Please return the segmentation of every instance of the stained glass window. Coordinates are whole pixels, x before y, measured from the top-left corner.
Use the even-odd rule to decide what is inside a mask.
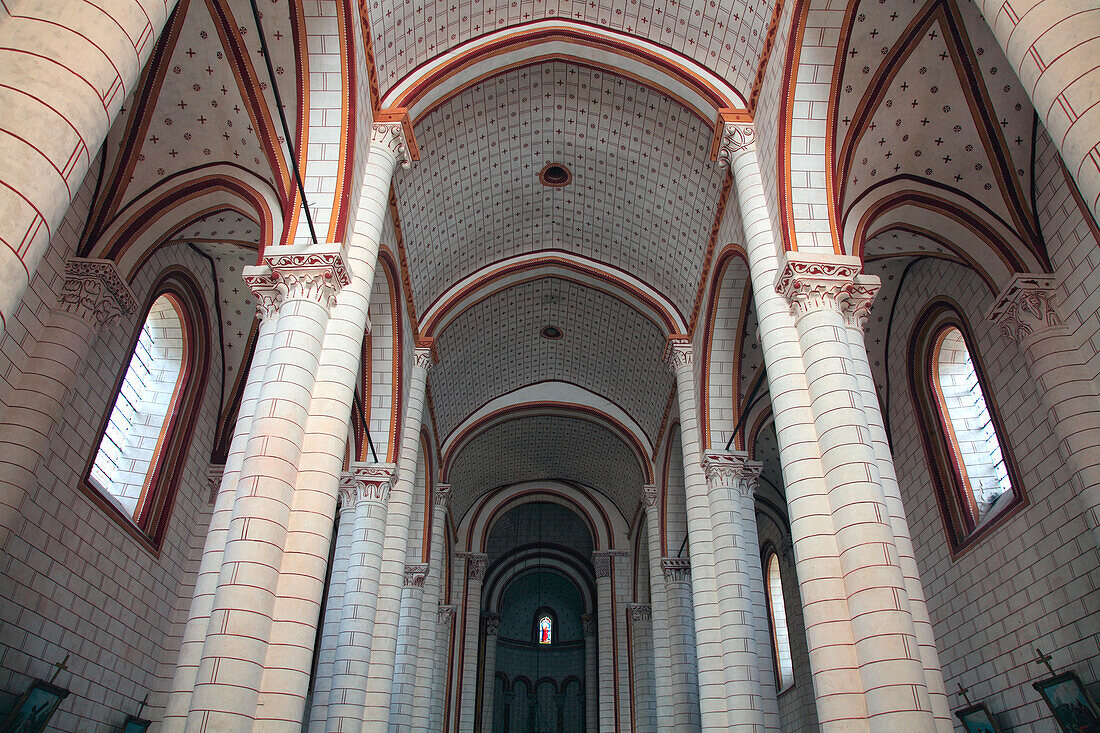
[[[552,644],[553,620],[549,615],[543,615],[539,618],[538,629],[538,643],[543,644]]]

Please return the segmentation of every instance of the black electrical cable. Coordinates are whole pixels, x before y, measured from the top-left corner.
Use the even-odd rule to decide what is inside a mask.
[[[763,384],[763,379],[766,374],[766,370],[761,370],[757,376],[746,400],[746,407],[743,409],[726,445],[724,450],[729,451],[736,435],[742,428],[755,403],[754,398],[761,385]]]
[[[300,196],[313,243],[318,242],[298,164],[298,160],[293,146],[292,139],[275,76],[268,47],[255,0],[250,0],[251,7],[256,24],[262,51],[276,104],[284,135],[284,139],[291,158],[291,166]]]

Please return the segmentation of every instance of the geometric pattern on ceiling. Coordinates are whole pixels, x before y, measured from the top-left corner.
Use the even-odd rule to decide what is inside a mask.
[[[560,480],[592,487],[609,497],[626,517],[632,516],[640,497],[645,478],[636,455],[621,439],[605,427],[585,419],[560,415],[533,415],[514,418],[489,427],[464,445],[450,463],[447,478],[453,489],[453,515],[460,518],[479,496],[498,487],[525,481]]]
[[[210,164],[227,162],[236,164],[271,183],[274,179],[232,69],[232,59],[223,47],[207,4],[201,0],[191,0],[180,33],[172,50],[144,137],[139,141],[131,180],[123,182],[126,202],[181,170]],[[297,74],[288,0],[264,0],[262,20],[289,125],[294,129],[298,105]],[[278,126],[273,96],[248,1],[234,0],[229,3],[259,82],[261,91]],[[119,115],[110,138],[121,147],[129,115]],[[134,107],[132,98],[125,106]]]
[[[636,421],[651,440],[655,442],[666,399],[674,379],[661,359],[666,337],[652,322],[626,303],[593,287],[554,277],[544,277],[512,286],[492,294],[457,317],[436,339],[441,359],[429,375],[440,436],[448,436],[468,416],[490,400],[530,384],[551,380],[574,383],[617,404]],[[539,334],[547,326],[556,326],[565,334],[559,339],[546,339]]]
[[[565,62],[550,62],[507,72],[474,85],[426,115],[415,128],[422,159],[398,178],[395,184],[416,307],[420,313],[452,283],[486,265],[514,255],[546,249],[564,250],[624,269],[662,291],[683,313],[690,313],[725,171],[708,159],[712,130],[676,101],[631,79]],[[564,164],[574,176],[568,185],[557,189],[540,184],[540,170],[549,162]]]
[[[879,234],[866,241],[864,252],[864,261],[887,257],[896,257],[910,255],[941,255],[953,258],[957,257],[941,244],[920,234],[901,230],[894,229]]]
[[[208,214],[189,223],[172,237],[172,241],[182,241],[194,243],[234,244],[254,249],[258,248],[262,229],[255,221],[248,217],[231,210],[225,210]],[[252,260],[256,259],[255,252]]]
[[[549,19],[572,20],[628,33],[688,56],[725,79],[747,98],[755,76],[775,0],[682,0],[676,3],[665,0],[526,0],[452,0],[440,1],[374,0],[369,9],[372,40],[379,81],[383,94],[419,65],[471,39],[513,26]]]
[[[927,27],[913,52],[899,67],[852,156],[843,206],[851,205],[861,193],[881,181],[901,174],[930,179],[958,190],[983,204],[1006,222],[1014,221],[997,180],[995,165],[989,159],[956,64],[948,47],[949,32],[938,18]],[[1013,171],[1026,199],[1030,186],[1032,117],[1029,99],[984,21],[969,0],[958,3],[979,69],[994,108],[991,112],[1004,139]],[[922,6],[863,2],[858,9],[847,49],[844,76],[838,95],[837,155],[849,132],[850,122],[876,71],[892,56],[891,50],[899,34],[912,20]]]

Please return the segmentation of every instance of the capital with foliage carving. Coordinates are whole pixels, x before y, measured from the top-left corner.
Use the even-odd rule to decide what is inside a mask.
[[[865,274],[859,274],[855,278],[853,283],[848,292],[848,296],[843,305],[843,312],[848,326],[862,331],[866,330],[869,320],[872,307],[881,287],[881,281],[877,276]]]
[[[404,570],[404,587],[423,588],[429,569],[428,564],[406,564]]]
[[[735,121],[725,120],[723,125],[716,155],[716,162],[732,169],[734,160],[742,154],[756,151],[756,138],[755,127],[752,122]]]
[[[658,487],[653,484],[647,484],[642,487],[642,496],[644,505],[648,508],[651,508],[656,506],[659,494],[658,493]]]
[[[399,166],[408,171],[412,162],[419,160],[419,154],[414,135],[410,117],[406,108],[388,108],[377,111],[372,125],[370,143],[372,151],[382,151]]]
[[[495,636],[498,634],[501,621],[501,615],[494,613],[486,613],[482,616],[486,634],[490,636]]]
[[[269,266],[274,277],[280,301],[293,300],[311,300],[319,303],[329,309],[335,305],[336,296],[340,289],[350,283],[351,277],[347,266],[345,249],[342,243],[291,244],[269,247],[264,256],[264,264]]]
[[[439,355],[434,338],[425,337],[417,340],[414,352],[414,366],[428,372],[435,363],[439,361]]]
[[[652,616],[651,606],[647,604],[629,604],[626,608],[628,619],[632,622],[636,623],[642,621],[647,621],[651,620]]]
[[[667,557],[661,559],[661,567],[666,583],[681,582],[688,582],[691,580],[690,571],[690,561],[685,558],[673,558]]]
[[[449,625],[453,619],[454,611],[454,606],[449,604],[440,605],[438,609],[437,616],[438,623],[442,625]]]
[[[206,477],[208,494],[208,502],[211,506],[215,503],[220,487],[225,468],[225,464],[209,464]]]
[[[58,310],[86,323],[96,330],[122,316],[128,317],[134,314],[137,308],[137,301],[129,287],[119,275],[113,261],[104,259],[72,258],[65,262],[65,278],[58,300]]]
[[[486,570],[488,557],[483,553],[460,552],[455,555],[466,560],[466,571],[467,575],[470,579],[479,581],[483,579]]]
[[[1024,347],[1033,336],[1060,334],[1067,332],[1053,304],[1058,282],[1053,275],[1017,274],[997,298],[988,314],[988,318],[1000,328],[1003,334]]]
[[[246,266],[242,270],[242,279],[251,291],[256,301],[257,316],[262,320],[266,320],[276,315],[280,301],[280,297],[276,277],[267,264]]]
[[[785,297],[799,316],[820,309],[827,308],[843,313],[847,301],[851,296],[851,291],[862,266],[858,257],[797,252],[786,252],[787,257],[777,273],[776,290]]]
[[[434,506],[435,510],[444,511],[448,509],[452,495],[452,488],[450,484],[437,483],[434,487]]]
[[[388,500],[390,491],[396,475],[396,466],[391,463],[376,463],[354,462],[342,473],[339,487],[341,500],[345,506],[353,506],[363,501],[385,504]]]
[[[691,340],[685,335],[681,334],[674,334],[668,337],[663,355],[663,361],[674,374],[682,368],[691,368],[693,361]]]
[[[592,614],[582,614],[581,618],[582,630],[582,635],[585,637],[590,637],[596,635],[596,617]]]
[[[729,488],[738,487],[740,483],[741,471],[747,459],[747,454],[742,452],[722,451],[711,451],[705,452],[701,462],[708,484],[708,488],[712,490],[725,487]]]

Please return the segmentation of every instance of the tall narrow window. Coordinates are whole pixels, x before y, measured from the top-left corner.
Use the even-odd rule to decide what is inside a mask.
[[[955,466],[963,493],[962,497],[970,523],[975,527],[1012,497],[1012,485],[992,417],[969,350],[961,331],[956,326],[948,326],[940,331],[934,343],[931,375],[933,389],[939,399],[941,426],[948,438],[955,460]]]
[[[547,607],[541,607],[535,613],[533,631],[534,641],[540,645],[552,645],[555,641],[555,635],[557,632],[556,615],[553,610]]]
[[[910,382],[916,408],[921,419],[921,438],[925,445],[931,474],[953,555],[961,552],[1025,501],[985,375],[967,326],[953,302],[939,301],[932,304],[917,320],[918,325],[910,344],[911,363],[915,370]]]
[[[789,635],[778,555],[773,552],[768,555],[766,567],[768,599],[768,606],[776,668],[776,674],[779,692],[793,686],[794,678]]]
[[[102,426],[97,448],[86,469],[84,492],[120,521],[128,532],[155,550],[161,542],[192,435],[197,409],[206,385],[209,326],[197,286],[180,272],[167,275],[155,290],[118,387],[115,399]]]

